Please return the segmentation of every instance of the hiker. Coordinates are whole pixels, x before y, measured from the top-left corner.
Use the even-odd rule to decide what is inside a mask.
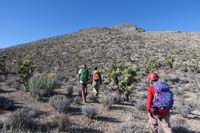
[[[93,90],[95,96],[98,96],[99,92],[99,87],[101,83],[102,85],[102,82],[101,73],[99,72],[97,67],[95,67],[92,73],[91,78]]]
[[[89,71],[86,64],[84,64],[81,69],[80,69],[78,73],[81,86],[81,90],[82,94],[83,103],[86,103],[87,87],[87,86],[89,78]]]
[[[171,91],[169,90],[169,86],[164,82],[158,81],[159,79],[158,73],[152,72],[148,75],[148,81],[150,84],[150,86],[148,88],[147,94],[146,109],[149,119],[151,133],[157,133],[158,131],[158,122],[162,124],[161,125],[165,133],[172,133],[172,129],[171,129],[169,121],[170,113],[170,109],[172,108],[173,102],[173,95]]]

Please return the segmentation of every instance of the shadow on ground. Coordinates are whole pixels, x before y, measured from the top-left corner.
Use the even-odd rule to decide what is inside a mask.
[[[120,123],[122,121],[120,121],[115,118],[107,117],[103,116],[99,116],[98,115],[97,120],[107,122],[111,122]]]
[[[200,132],[192,131],[191,131],[187,129],[184,127],[173,127],[172,129],[173,133],[198,133]]]

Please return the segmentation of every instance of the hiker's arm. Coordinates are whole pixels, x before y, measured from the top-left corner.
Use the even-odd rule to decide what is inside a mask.
[[[146,109],[147,113],[150,113],[152,101],[153,99],[153,94],[154,96],[152,87],[149,87],[147,93],[147,98],[146,105]]]
[[[80,80],[81,72],[81,68],[78,73],[78,77]]]

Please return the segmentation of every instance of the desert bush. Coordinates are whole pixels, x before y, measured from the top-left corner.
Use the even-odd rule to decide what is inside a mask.
[[[179,116],[177,116],[176,119],[175,118],[172,122],[173,127],[178,127],[185,126],[186,123],[185,119],[184,119]]]
[[[130,133],[143,132],[141,133],[148,132],[142,127],[144,126],[142,126],[135,121],[135,117],[131,114],[129,114],[129,116],[126,122],[122,123],[118,126],[116,127],[115,132],[118,133]]]
[[[64,132],[68,131],[71,125],[67,116],[67,115],[62,114],[58,119],[58,130],[60,131],[64,131]]]
[[[0,82],[2,82],[6,81],[6,76],[2,75],[0,75]]]
[[[111,109],[111,107],[114,103],[114,99],[113,96],[110,95],[106,96],[106,95],[101,98],[101,102],[104,106],[105,107],[108,109]]]
[[[197,59],[189,59],[191,60],[183,61],[181,65],[186,68],[192,71],[193,72],[199,70],[199,63]]]
[[[15,108],[15,102],[14,101],[4,97],[0,97],[0,109],[11,110]]]
[[[11,69],[10,66],[7,65],[8,60],[8,56],[6,53],[0,56],[0,74],[5,75],[3,76],[7,76],[10,72]]]
[[[97,117],[97,113],[96,108],[95,106],[85,105],[83,106],[82,106],[81,110],[83,115],[87,116],[88,118],[92,118],[92,119]]]
[[[156,59],[149,59],[147,64],[145,72],[148,73],[149,73],[156,70],[157,68],[157,64],[155,60]]]
[[[31,78],[36,67],[30,59],[26,58],[21,58],[18,63],[17,70],[17,81],[25,85],[25,86],[28,90],[28,80]]]
[[[113,95],[113,102],[114,104],[118,104],[125,101],[125,99],[122,95],[116,94],[117,95]]]
[[[54,76],[49,77],[48,75],[44,74],[37,74],[30,78],[30,80],[28,82],[28,87],[30,92],[32,96],[38,98],[36,99],[41,99],[45,96],[49,96],[48,95],[50,92],[58,87],[57,82],[57,78],[58,77]]]
[[[168,66],[169,64],[169,66],[172,70],[174,62],[175,61],[173,56],[169,55],[168,54],[165,58],[165,62]]]
[[[192,110],[191,106],[187,105],[183,105],[185,106],[182,106],[180,110],[180,114],[184,117],[188,117],[186,116],[192,112]]]
[[[23,109],[19,109],[13,113],[12,114],[9,118],[9,122],[10,126],[14,129],[19,129],[24,131],[33,130],[36,128],[36,123],[34,122],[34,118],[38,115],[37,111],[35,111],[29,108],[21,108]]]
[[[75,104],[81,104],[82,102],[82,98],[80,96],[76,96],[73,101],[74,101]]]
[[[56,95],[52,97],[50,97],[49,102],[59,113],[64,112],[66,112],[69,107],[70,107],[70,103],[71,103],[70,99],[67,99],[66,96],[62,95]]]
[[[176,111],[184,117],[188,117],[186,116],[191,113],[193,110],[194,109],[192,104],[186,103],[186,102],[183,97],[184,96],[182,96],[178,97],[175,101],[175,108],[174,106],[175,110]]]
[[[71,85],[67,85],[65,91],[67,96],[72,96],[73,92],[73,86]]]

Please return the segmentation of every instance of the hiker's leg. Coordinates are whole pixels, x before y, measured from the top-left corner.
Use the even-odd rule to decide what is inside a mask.
[[[84,83],[84,86],[85,90],[84,88],[85,92],[85,98],[87,95],[87,83]]]
[[[170,115],[169,115],[165,117],[164,117],[161,119],[160,120],[161,125],[165,133],[172,133],[172,131],[169,121]]]
[[[149,121],[151,133],[157,133],[158,131],[158,122],[157,117],[149,116]]]
[[[82,95],[82,99],[84,103],[86,102],[85,99],[85,90],[84,85],[85,84],[81,83],[81,89]]]
[[[84,87],[83,91],[84,89],[84,100],[86,103],[87,90],[87,83],[82,84],[84,85],[83,89]]]
[[[96,88],[97,82],[96,81],[92,81],[94,82],[92,83],[94,95],[96,96],[97,92]]]
[[[100,81],[98,81],[96,85],[96,93],[97,91],[96,96],[98,96],[99,92]]]

